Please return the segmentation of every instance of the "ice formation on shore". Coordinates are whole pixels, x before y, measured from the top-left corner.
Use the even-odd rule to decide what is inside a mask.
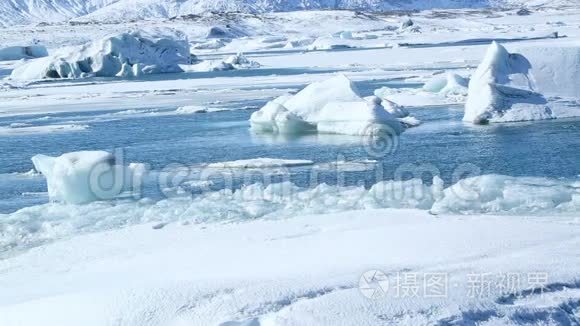
[[[577,216],[580,211],[580,189],[577,181],[495,175],[484,175],[464,179],[446,188],[443,181],[435,175],[430,186],[419,179],[381,181],[370,187],[318,185],[314,188],[301,188],[289,182],[268,184],[255,183],[238,190],[225,189],[203,193],[196,196],[172,197],[155,202],[150,200],[128,201],[93,202],[86,205],[66,205],[55,203],[28,207],[10,214],[0,214],[0,235],[0,253],[10,248],[32,246],[75,234],[107,230],[136,224],[156,222],[167,223],[176,221],[203,222],[265,218],[273,219],[288,218],[311,214],[324,214],[357,210],[385,208],[410,208],[428,210],[433,214],[472,214],[531,215],[564,215]],[[83,192],[87,184],[72,183],[66,185],[68,191]],[[66,177],[63,182],[75,181],[85,170]],[[105,161],[108,155],[99,154]],[[60,167],[61,175],[65,170]]]
[[[187,64],[191,62],[190,48],[186,35],[173,29],[163,28],[155,28],[155,29],[141,30],[109,36],[97,41],[80,46],[65,49],[48,57],[34,60],[15,68],[11,75],[11,79],[30,80],[53,78],[79,78],[95,76],[100,77],[129,77],[160,73],[181,72],[180,64]]]
[[[580,47],[576,46],[559,45],[551,48],[543,47],[530,47],[517,49],[518,53],[510,53],[500,44],[493,42],[489,47],[483,60],[473,75],[469,84],[468,98],[465,107],[464,121],[476,124],[483,124],[491,122],[505,122],[535,120],[557,118],[558,114],[554,113],[555,104],[552,98],[559,100],[563,98],[580,99],[580,80],[578,76],[580,72]]]
[[[40,58],[48,56],[48,51],[44,46],[38,45],[34,45],[30,46],[13,46],[4,48],[0,48],[0,61],[16,60],[25,59]]]
[[[144,165],[132,163],[128,166],[117,165],[114,155],[104,151],[82,151],[66,153],[58,157],[53,157],[40,154],[31,158],[36,170],[46,176],[49,198],[53,201],[75,204],[85,204],[95,201],[112,199],[116,197],[130,185],[145,173]]]
[[[385,102],[386,107],[378,97],[362,98],[354,83],[342,74],[327,80],[311,84],[293,96],[282,96],[266,104],[262,109],[253,113],[250,119],[251,125],[253,130],[280,133],[301,133],[306,132],[333,133],[353,135],[367,135],[382,131],[387,131],[391,133],[400,133],[403,129],[401,118],[411,121],[407,113],[396,107],[391,102]]]

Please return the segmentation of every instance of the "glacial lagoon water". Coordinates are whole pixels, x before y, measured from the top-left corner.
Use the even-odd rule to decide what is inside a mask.
[[[373,144],[359,137],[335,135],[309,135],[289,137],[253,133],[249,128],[248,118],[261,103],[248,103],[253,107],[245,109],[183,115],[173,114],[173,109],[70,113],[0,118],[0,128],[16,123],[34,126],[67,124],[88,125],[87,129],[81,131],[0,135],[0,213],[9,213],[24,207],[48,203],[45,180],[42,176],[22,174],[33,168],[30,158],[36,154],[59,155],[66,152],[84,150],[96,150],[119,151],[125,163],[138,162],[147,164],[153,172],[187,169],[192,178],[207,163],[229,161],[262,157],[311,160],[316,164],[285,169],[284,177],[305,188],[320,183],[370,186],[378,181],[393,179],[402,170],[408,169],[411,164],[430,169],[435,168],[448,187],[464,169],[465,175],[482,174],[500,174],[512,176],[532,176],[578,180],[580,173],[580,119],[568,119],[482,126],[471,126],[461,122],[462,106],[410,108],[411,113],[423,121],[423,125],[408,130],[395,139],[388,139],[386,144]],[[179,186],[178,182],[159,184],[159,178],[151,177],[146,180],[143,192],[146,197],[160,199],[167,195],[165,188]],[[263,175],[257,172],[255,176],[233,177],[233,187],[240,187],[244,184],[262,181]],[[353,166],[342,165],[335,169],[331,163],[338,161],[359,162]],[[218,177],[210,188],[215,190],[225,187]],[[419,175],[430,183],[431,175]],[[409,173],[402,178],[413,178]],[[367,164],[374,159],[377,164]],[[313,182],[313,168],[316,176]]]

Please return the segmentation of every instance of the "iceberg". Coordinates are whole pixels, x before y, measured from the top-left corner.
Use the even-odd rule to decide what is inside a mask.
[[[473,75],[469,84],[468,96],[465,108],[464,121],[476,124],[483,124],[491,122],[507,122],[536,120],[558,118],[554,110],[563,98],[578,100],[580,96],[580,81],[577,77],[580,73],[580,48],[576,45],[559,45],[552,47],[527,47],[519,48],[517,53],[510,53],[500,44],[493,42],[489,47],[485,56]]]
[[[19,80],[34,80],[52,78],[79,78],[95,76],[100,77],[128,77],[149,74],[179,72],[183,71],[179,65],[191,63],[190,47],[186,35],[173,29],[163,28],[147,29],[105,37],[100,40],[77,47],[68,48],[47,57],[33,60],[15,68],[9,78]]]
[[[127,167],[117,164],[114,155],[105,151],[81,151],[66,153],[57,157],[53,157],[40,154],[32,157],[32,161],[36,170],[46,177],[49,197],[51,201],[61,202],[71,204],[84,204],[96,201],[113,199],[139,178],[145,174],[145,167],[141,164],[132,163]]]
[[[256,131],[280,133],[302,133],[306,132],[333,133],[352,135],[369,135],[376,132],[387,131],[397,134],[403,131],[402,123],[396,118],[406,116],[400,108],[395,108],[392,103],[386,102],[387,108],[382,105],[382,101],[378,97],[362,98],[354,83],[342,74],[327,80],[311,84],[293,96],[283,96],[269,102],[258,111],[253,113],[250,119],[252,129]]]

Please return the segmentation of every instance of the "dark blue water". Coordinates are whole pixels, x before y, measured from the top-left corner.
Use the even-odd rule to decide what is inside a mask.
[[[265,134],[255,135],[249,129],[248,119],[254,110],[242,110],[186,115],[149,115],[116,117],[98,112],[60,114],[0,119],[0,127],[15,122],[26,122],[34,125],[72,122],[89,124],[91,128],[80,132],[40,134],[12,136],[0,136],[0,212],[11,212],[20,208],[47,202],[46,187],[41,177],[30,178],[10,174],[32,170],[31,157],[36,154],[60,155],[65,152],[84,150],[122,150],[124,162],[140,162],[149,164],[151,169],[158,171],[170,164],[178,164],[194,168],[202,163],[228,161],[261,157],[295,159],[306,159],[321,163],[345,160],[356,161],[367,159],[378,160],[379,164],[365,171],[339,172],[332,170],[318,170],[313,182],[312,166],[290,168],[290,179],[301,186],[309,186],[315,183],[343,184],[348,185],[360,184],[371,185],[383,179],[392,179],[402,173],[404,178],[414,177],[416,172],[427,181],[431,180],[433,169],[449,185],[461,172],[485,174],[494,173],[515,176],[537,176],[557,178],[576,178],[580,173],[580,119],[569,119],[484,126],[472,126],[461,123],[462,107],[411,108],[412,114],[424,122],[421,126],[408,130],[396,139],[388,139],[393,149],[386,153],[367,150],[370,145],[359,137],[332,135],[308,135],[290,138]],[[149,178],[144,192],[150,197],[163,197],[155,178]],[[262,176],[236,179],[234,187],[239,187],[244,183],[261,181]],[[212,188],[218,189],[224,186],[218,177]],[[418,169],[409,169],[410,164],[420,165]]]

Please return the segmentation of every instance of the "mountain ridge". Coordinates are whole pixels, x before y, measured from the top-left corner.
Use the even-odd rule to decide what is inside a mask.
[[[408,1],[398,0],[3,0],[0,4],[0,26],[23,25],[44,22],[53,23],[76,19],[92,21],[122,21],[165,18],[209,12],[237,12],[254,13],[330,9],[345,9],[369,11],[443,9],[474,8],[493,8],[531,6],[569,4],[575,3],[575,0],[559,0],[555,1],[541,0],[526,1],[522,0],[412,0]]]

